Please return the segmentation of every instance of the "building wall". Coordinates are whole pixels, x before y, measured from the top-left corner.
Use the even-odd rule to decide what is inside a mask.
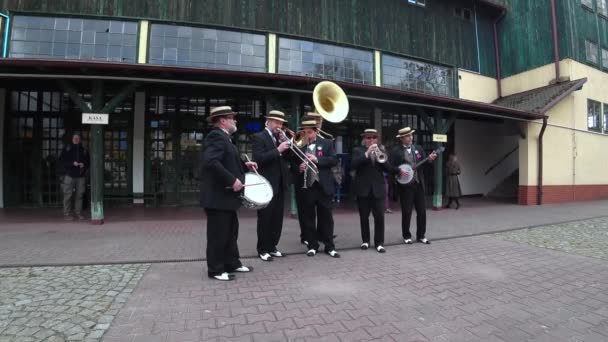
[[[455,139],[456,153],[461,164],[462,173],[459,179],[461,184],[463,195],[474,195],[481,194],[485,195],[518,169],[518,158],[517,153],[513,153],[504,161],[486,175],[486,171],[501,158],[518,145],[518,136],[509,125],[502,122],[496,123],[457,119],[455,123]]]
[[[473,0],[427,1],[425,8],[410,4],[405,0],[259,0],[255,1],[225,0],[95,0],[85,1],[49,0],[0,0],[0,10],[13,12],[46,13],[134,18],[230,27],[291,35],[347,44],[412,56],[483,73],[493,75],[495,71],[493,55],[494,47],[493,38],[485,33],[491,32],[491,22],[497,11]],[[475,11],[478,18],[477,29],[474,20],[468,21],[456,17],[453,12],[457,6]],[[483,56],[483,63],[478,62]]]
[[[463,99],[488,103],[490,103],[498,98],[497,90],[497,83],[495,78],[485,76],[472,72],[460,69],[458,72],[459,88],[459,97]]]
[[[568,201],[608,197],[608,132],[600,133],[587,131],[587,100],[589,99],[608,104],[608,94],[605,90],[605,86],[608,82],[608,73],[570,59],[561,62],[563,74],[572,80],[587,77],[588,81],[581,90],[573,93],[548,112],[548,124],[544,136],[543,203],[556,203]],[[519,161],[520,167],[520,204],[535,204],[538,180],[538,138],[542,124],[541,122],[529,122],[526,128],[527,139],[520,141]],[[548,65],[504,80],[503,84],[512,92],[523,91],[519,86],[540,83],[539,86],[550,77],[552,65]]]

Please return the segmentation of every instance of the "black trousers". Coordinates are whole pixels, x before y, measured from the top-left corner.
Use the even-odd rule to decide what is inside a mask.
[[[400,197],[400,202],[402,217],[402,235],[404,239],[411,239],[410,225],[412,214],[412,209],[415,208],[416,212],[416,222],[417,228],[416,235],[416,239],[420,239],[425,238],[426,228],[426,210],[424,189],[420,183],[416,182],[406,185],[397,185]]]
[[[334,223],[332,213],[332,196],[325,194],[318,182],[317,182],[307,189],[299,189],[302,193],[302,205],[299,209],[301,213],[304,226],[304,238],[309,244],[309,249],[319,250],[319,241],[323,243],[327,252],[335,249],[333,240],[334,228]]]
[[[369,243],[370,241],[370,225],[369,221],[370,211],[373,215],[374,221],[374,246],[384,245],[384,234],[385,230],[384,217],[384,206],[385,198],[376,198],[371,194],[366,197],[357,197],[358,208],[359,210],[361,233],[362,241]]]
[[[224,272],[230,272],[237,268],[242,266],[237,243],[238,235],[239,223],[236,211],[208,209],[206,207],[207,221],[207,247],[206,252],[208,271],[209,276],[219,275]]]
[[[257,233],[258,237],[257,248],[258,253],[261,254],[277,251],[276,247],[280,239],[282,231],[284,214],[284,190],[280,187],[278,191],[274,195],[272,199],[266,208],[257,211]]]

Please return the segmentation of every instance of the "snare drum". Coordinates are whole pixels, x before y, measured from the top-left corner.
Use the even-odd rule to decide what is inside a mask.
[[[265,208],[269,203],[273,196],[273,192],[271,184],[262,176],[251,172],[245,173],[244,190],[241,196],[242,198],[243,206],[248,209],[257,210]]]
[[[410,164],[404,164],[406,163],[399,165],[398,169],[407,171],[407,175],[403,176],[397,175],[396,180],[398,183],[403,185],[408,184],[413,180],[414,176],[414,171]]]

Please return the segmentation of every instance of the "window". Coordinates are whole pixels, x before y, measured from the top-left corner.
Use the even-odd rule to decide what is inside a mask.
[[[402,57],[393,56],[383,53],[382,58],[383,86],[396,89],[415,91],[434,95],[449,96],[455,96],[454,81],[454,70],[451,68],[418,61]]]
[[[155,64],[189,66],[217,69],[262,72],[266,72],[266,35],[241,32],[204,28],[157,24],[152,24],[151,29],[149,55],[149,62]]]
[[[608,68],[608,49],[602,48],[602,65],[604,68]]]
[[[603,133],[604,133],[608,134],[608,104],[604,103],[603,106],[604,111],[603,114]]]
[[[597,0],[597,12],[601,15],[608,17],[608,4],[607,6],[608,0]]]
[[[589,98],[588,103],[588,130],[593,131],[601,132],[600,116],[601,110],[601,103],[596,101],[590,100]]]
[[[408,0],[408,3],[417,5],[423,7],[425,7],[426,1],[427,0]]]
[[[586,60],[591,63],[596,64],[598,63],[598,48],[597,44],[595,44],[587,40],[585,42],[585,48]]]
[[[9,57],[16,58],[38,58],[61,59],[96,60],[115,62],[124,62],[135,63],[136,59],[137,33],[137,22],[109,20],[100,20],[57,17],[15,16],[11,35]]]
[[[459,8],[455,8],[454,13],[455,16],[466,21],[472,21],[472,14],[471,10],[466,8],[462,8],[458,7]]]
[[[278,69],[279,73],[286,74],[309,76],[336,80],[369,85],[373,85],[374,80],[373,67],[373,53],[369,51],[358,49],[289,38],[279,37],[279,58]]]
[[[593,0],[581,0],[581,4],[584,6],[590,8],[588,9],[593,9]]]

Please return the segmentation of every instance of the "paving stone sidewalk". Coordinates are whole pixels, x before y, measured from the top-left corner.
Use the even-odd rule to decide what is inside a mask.
[[[148,265],[117,265],[111,266],[62,267],[0,269],[0,342],[11,342],[47,341],[51,342],[70,341],[99,341],[137,284],[144,272],[148,269]]]
[[[601,259],[608,260],[608,217],[566,223],[513,231],[494,235],[496,237],[500,239],[517,242],[524,243],[543,248],[559,250],[570,253]]]
[[[351,250],[343,252],[341,259],[332,259],[325,255],[310,257],[300,254],[266,264],[256,259],[247,261],[256,268],[253,273],[237,275],[237,281],[224,283],[203,278],[204,266],[200,263],[154,264],[148,271],[104,337],[103,342],[176,341],[491,341],[608,341],[608,265],[604,261],[497,239],[488,235],[439,241],[427,246],[419,244],[392,246],[384,255],[371,250]]]

